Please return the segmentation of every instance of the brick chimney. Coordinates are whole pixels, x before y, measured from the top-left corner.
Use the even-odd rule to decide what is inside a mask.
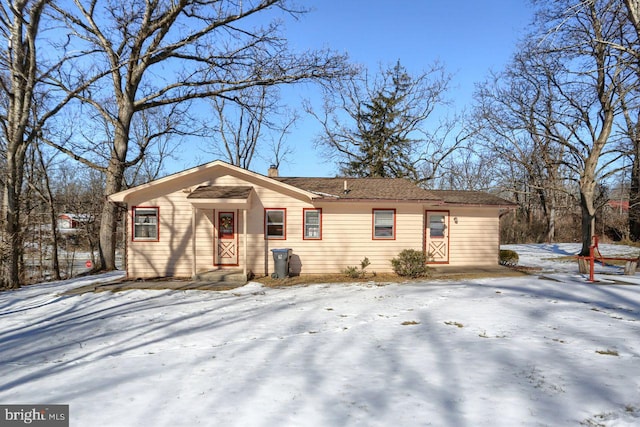
[[[273,164],[269,167],[267,176],[270,177],[277,177],[279,176],[278,172],[278,168],[274,165]]]

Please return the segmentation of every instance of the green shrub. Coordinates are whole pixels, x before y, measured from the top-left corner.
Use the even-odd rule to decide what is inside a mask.
[[[519,261],[519,258],[518,253],[512,250],[500,250],[499,254],[500,260],[500,264],[505,265],[517,265]]]
[[[361,267],[359,268],[356,266],[349,266],[342,270],[344,274],[351,278],[360,278],[365,277],[365,268],[371,264],[369,260],[366,256],[361,262]]]
[[[427,258],[425,252],[411,249],[405,249],[399,253],[398,257],[391,260],[391,262],[394,272],[400,276],[414,278],[428,276],[429,274],[429,269],[426,265]]]

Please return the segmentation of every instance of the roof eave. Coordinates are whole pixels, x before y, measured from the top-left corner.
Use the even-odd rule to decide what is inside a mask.
[[[345,202],[372,203],[378,203],[382,202],[387,203],[412,203],[431,204],[435,204],[440,205],[445,203],[441,200],[421,199],[394,199],[372,198],[317,198],[313,201],[332,202]]]
[[[202,165],[198,166],[143,184],[112,194],[107,196],[107,199],[113,202],[117,202],[126,203],[128,197],[137,192],[157,186],[169,181],[195,173],[204,169],[210,169],[216,167],[220,167],[228,169],[237,173],[243,174],[264,182],[268,182],[289,190],[312,200],[319,196],[313,193],[288,184],[283,183],[275,179],[230,164],[220,160],[215,161]]]
[[[450,206],[469,207],[489,207],[503,209],[507,209],[512,210],[517,208],[517,205],[492,204],[490,203],[472,203],[450,202],[444,202],[441,204]]]

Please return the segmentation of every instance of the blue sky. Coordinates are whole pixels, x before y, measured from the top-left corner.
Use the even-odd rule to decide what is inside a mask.
[[[291,47],[297,50],[328,47],[349,55],[352,61],[364,65],[372,72],[399,60],[413,75],[423,71],[436,60],[441,61],[453,76],[448,97],[454,101],[453,109],[460,110],[470,105],[475,82],[481,82],[490,70],[501,70],[509,60],[532,17],[532,10],[527,0],[459,0],[454,2],[439,0],[310,0],[299,2],[312,9],[298,21],[287,21],[286,31]],[[335,165],[323,159],[313,147],[313,141],[320,130],[317,124],[300,110],[303,118],[286,140],[295,150],[280,167],[281,176],[333,176],[337,173]],[[212,160],[211,155],[195,153],[192,157],[183,156],[166,171],[173,172]],[[310,92],[301,87],[286,98],[290,108],[300,109],[301,96],[309,96]],[[268,161],[257,158],[253,161],[251,169],[259,173],[266,173]]]

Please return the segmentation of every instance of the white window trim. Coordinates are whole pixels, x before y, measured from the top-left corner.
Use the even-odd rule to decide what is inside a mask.
[[[132,239],[134,241],[159,241],[159,207],[152,207],[136,206],[132,208],[132,222],[133,220]],[[145,223],[141,222],[137,222],[138,215],[137,214],[138,211],[155,211],[155,222]],[[147,227],[151,229],[155,227],[155,236],[139,236],[136,234],[139,226],[143,226]]]

